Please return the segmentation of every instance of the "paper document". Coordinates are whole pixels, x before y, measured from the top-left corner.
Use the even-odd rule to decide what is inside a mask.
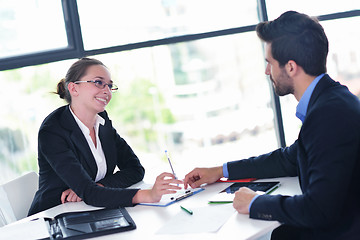
[[[30,219],[39,218],[53,218],[58,215],[63,213],[70,212],[76,212],[89,211],[102,209],[104,207],[96,207],[89,205],[88,205],[83,201],[79,202],[67,202],[63,204],[61,204],[53,208],[38,213],[29,217]]]
[[[221,205],[209,205],[205,207],[193,208],[191,209],[194,214],[191,215],[179,208],[179,212],[169,221],[160,228],[155,234],[179,234],[198,233],[202,233],[217,232],[230,217],[235,213],[235,209],[233,208],[232,204],[223,204]]]
[[[17,239],[25,240],[42,239],[49,238],[49,234],[47,225],[44,219],[40,218],[32,221],[9,225],[0,228],[0,237],[1,239],[12,240],[19,240]]]

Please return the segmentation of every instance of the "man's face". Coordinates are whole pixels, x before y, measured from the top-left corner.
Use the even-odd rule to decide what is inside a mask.
[[[271,43],[265,43],[265,59],[267,63],[265,73],[267,75],[269,75],[274,87],[276,95],[283,96],[289,94],[293,94],[294,92],[294,86],[293,81],[288,75],[286,71],[285,67],[281,67],[279,66],[279,62],[272,57],[271,48]]]

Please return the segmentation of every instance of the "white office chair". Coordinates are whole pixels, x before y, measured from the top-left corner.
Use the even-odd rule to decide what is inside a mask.
[[[22,176],[0,186],[0,227],[10,223],[21,219],[26,217],[31,204],[33,200],[35,194],[38,188],[38,174],[34,172],[30,172]]]

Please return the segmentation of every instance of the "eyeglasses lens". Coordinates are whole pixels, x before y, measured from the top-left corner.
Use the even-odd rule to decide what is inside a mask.
[[[106,84],[105,82],[98,80],[96,81],[95,82],[95,86],[101,89],[104,89],[106,85],[107,86],[108,86],[111,91],[116,91],[118,88],[114,85],[110,83],[111,84]]]

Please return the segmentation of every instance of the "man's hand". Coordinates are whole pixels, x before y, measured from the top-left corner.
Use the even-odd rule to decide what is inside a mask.
[[[206,168],[196,168],[186,175],[184,179],[184,187],[186,190],[189,184],[192,188],[196,188],[205,183],[213,183],[219,179],[224,176],[223,175],[222,166],[218,166],[220,167]]]
[[[244,214],[249,214],[249,206],[253,198],[257,195],[259,195],[257,193],[246,187],[242,187],[237,191],[235,193],[235,197],[233,201],[233,206],[239,213]]]

